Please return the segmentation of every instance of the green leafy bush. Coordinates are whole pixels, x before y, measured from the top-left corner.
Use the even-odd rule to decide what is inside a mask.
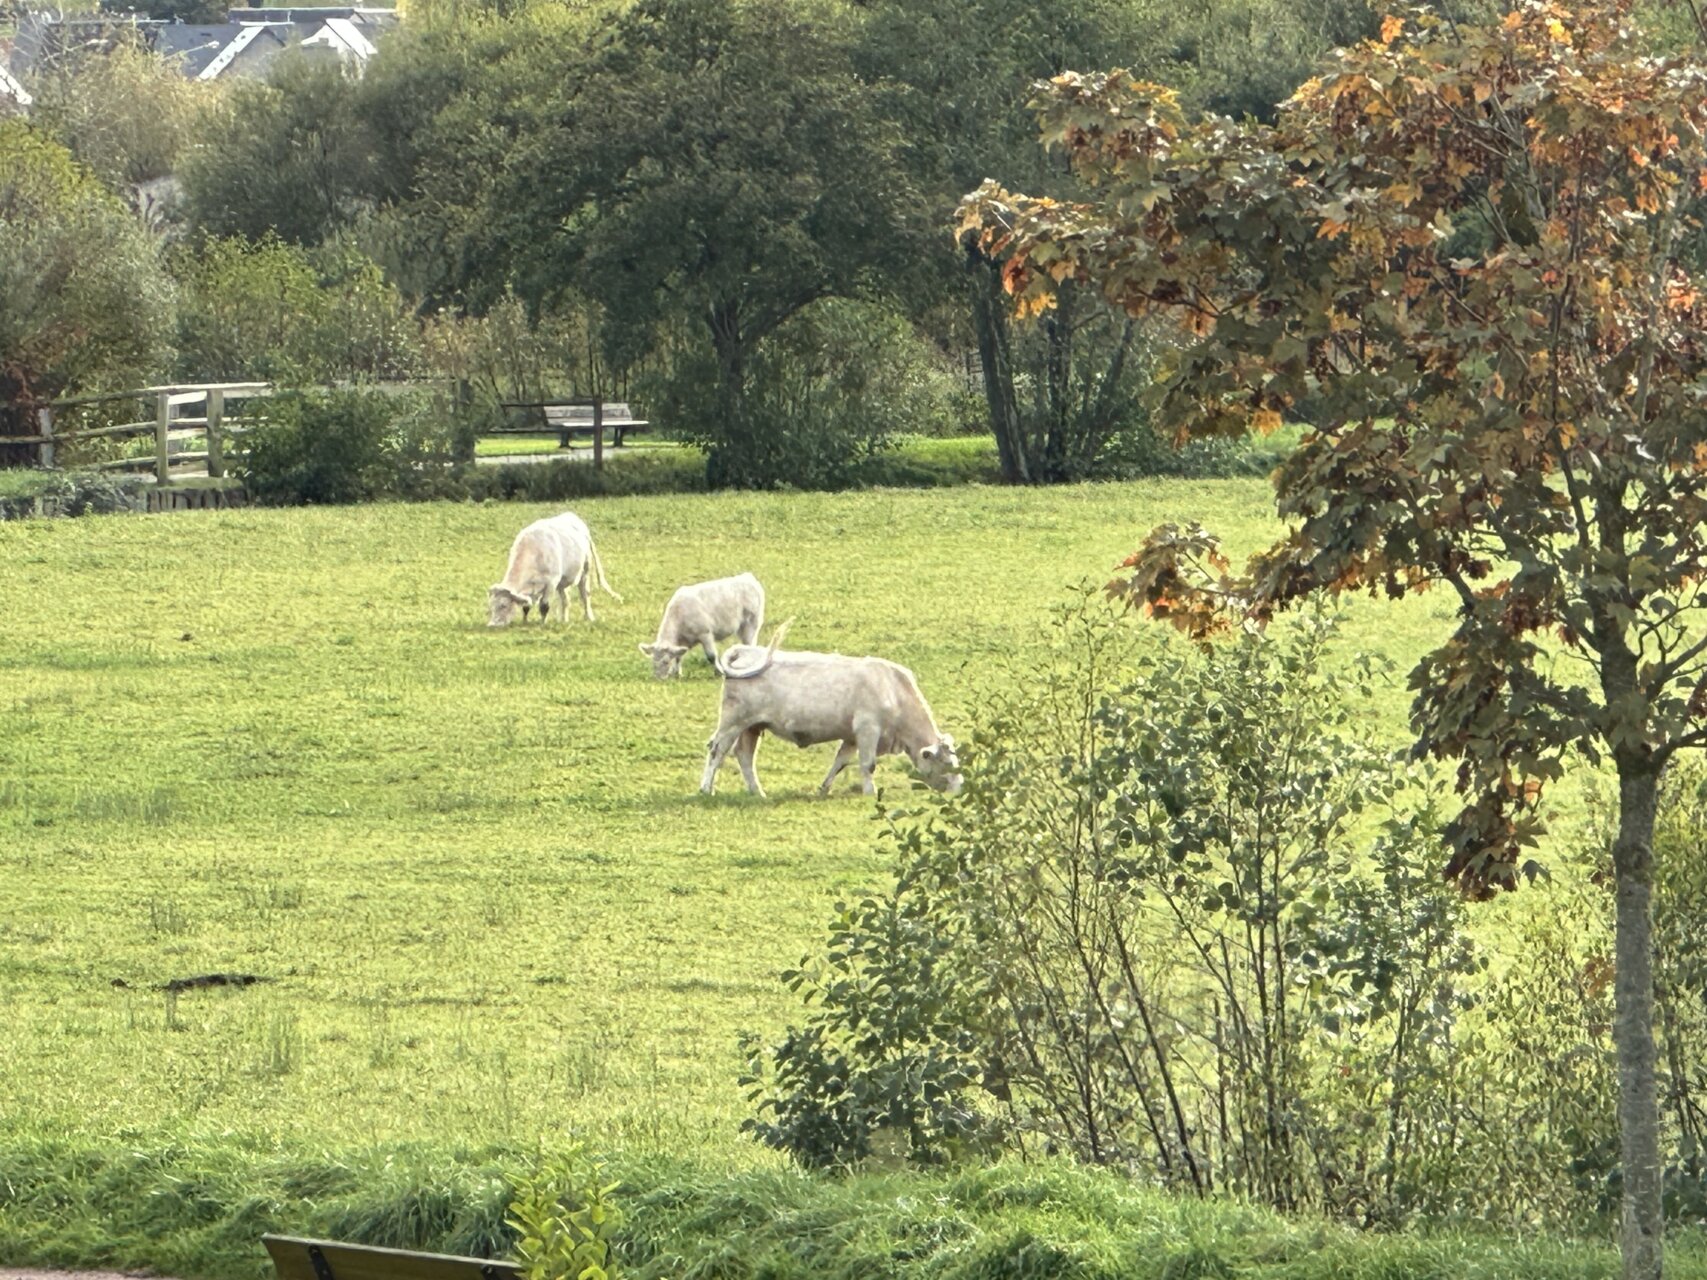
[[[338,241],[309,251],[268,234],[257,240],[207,238],[181,247],[173,261],[182,292],[178,315],[179,372],[188,379],[267,379],[288,384],[358,379],[404,378],[417,368],[416,326],[398,291],[385,280],[377,265],[352,245]]]
[[[800,312],[755,349],[738,404],[721,406],[717,388],[723,372],[709,352],[686,349],[652,383],[650,400],[657,421],[683,439],[704,447],[710,487],[834,489],[852,485],[861,465],[891,447],[899,433],[948,434],[957,429],[959,408],[953,378],[932,359],[904,319],[881,306],[828,299]]]
[[[602,1163],[587,1162],[576,1152],[547,1160],[536,1172],[511,1175],[512,1193],[506,1224],[516,1232],[515,1261],[525,1280],[620,1280],[614,1242],[624,1217],[611,1198],[618,1184],[605,1181]]]
[[[121,200],[102,189],[62,145],[22,120],[0,118],[0,398],[0,434],[29,434],[31,406],[66,394],[134,385],[156,371],[168,353],[174,290],[159,261],[157,245]]]
[[[361,502],[383,497],[424,498],[461,495],[451,469],[469,445],[449,411],[423,396],[394,396],[366,390],[291,392],[266,401],[265,419],[247,433],[243,479],[251,494],[259,501],[284,504]]]
[[[88,514],[103,514],[141,509],[145,501],[145,491],[153,485],[149,478],[98,472],[55,472],[9,471],[0,474],[9,480],[22,481],[10,487],[16,492],[0,492],[0,519],[18,519],[33,514],[39,509],[51,514],[75,517]]]
[[[1270,638],[1247,637],[1207,655],[1170,650],[1137,657],[1131,629],[1086,605],[1060,621],[1060,661],[998,693],[967,749],[967,790],[892,828],[900,859],[894,889],[838,912],[825,953],[785,976],[814,1012],[776,1046],[746,1040],[753,1135],[811,1167],[848,1167],[888,1150],[917,1164],[996,1144],[1120,1166],[1198,1194],[1222,1191],[1384,1223],[1475,1200],[1459,1181],[1439,1187],[1423,1175],[1437,1148],[1434,1107],[1459,1070],[1450,1033],[1471,1002],[1467,981],[1479,968],[1462,931],[1462,905],[1434,873],[1442,851],[1428,807],[1403,803],[1413,783],[1405,767],[1367,745],[1357,713],[1373,667],[1326,663],[1328,625],[1310,622]]]

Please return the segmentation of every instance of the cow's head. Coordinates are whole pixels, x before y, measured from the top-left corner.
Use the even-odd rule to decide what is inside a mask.
[[[489,626],[495,628],[507,626],[513,621],[517,607],[521,608],[523,620],[527,618],[531,603],[529,599],[512,591],[500,583],[489,588]]]
[[[964,780],[959,770],[959,763],[953,739],[947,735],[942,735],[936,743],[926,746],[919,751],[916,762],[919,772],[928,785],[952,795],[957,794],[962,788]]]
[[[651,659],[655,678],[662,680],[680,676],[683,657],[687,651],[687,647],[660,643],[656,644],[639,644],[638,649]]]

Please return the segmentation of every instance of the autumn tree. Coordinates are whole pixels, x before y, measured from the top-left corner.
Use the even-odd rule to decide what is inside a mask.
[[[962,222],[1003,265],[1005,286],[1022,312],[1046,310],[1062,281],[1094,286],[1130,314],[1176,316],[1192,340],[1162,372],[1158,412],[1184,437],[1269,428],[1307,396],[1319,425],[1274,479],[1286,536],[1234,574],[1207,531],[1158,528],[1131,558],[1113,591],[1203,638],[1238,618],[1257,622],[1319,590],[1399,597],[1433,588],[1453,594],[1456,627],[1413,671],[1412,724],[1421,752],[1455,761],[1463,808],[1452,825],[1449,873],[1476,895],[1515,885],[1542,827],[1542,795],[1573,758],[1616,770],[1620,815],[1613,849],[1625,1276],[1660,1275],[1662,1218],[1651,978],[1651,855],[1658,778],[1676,752],[1707,743],[1707,639],[1700,634],[1707,567],[1707,310],[1700,267],[1686,255],[1707,181],[1707,67],[1690,56],[1650,57],[1626,0],[1526,1],[1501,20],[1471,26],[1425,11],[1394,18],[1295,93],[1272,126],[1211,118],[1189,125],[1171,92],[1122,72],[1056,78],[1038,100],[1044,141],[1063,150],[1093,198],[1073,203],[1015,195],[990,182],[967,199]]]

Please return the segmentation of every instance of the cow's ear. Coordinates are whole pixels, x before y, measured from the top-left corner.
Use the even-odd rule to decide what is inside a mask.
[[[638,650],[645,656],[652,657],[655,646],[643,643],[637,645]]]
[[[936,761],[938,754],[938,748],[935,746],[926,746],[920,752],[920,758],[925,761]]]
[[[952,736],[945,733],[940,736],[940,745],[950,750],[954,749],[956,745]]]

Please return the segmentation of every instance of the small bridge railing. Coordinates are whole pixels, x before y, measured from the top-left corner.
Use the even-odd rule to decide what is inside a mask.
[[[202,466],[210,479],[226,476],[227,450],[254,420],[228,414],[230,402],[261,398],[271,393],[273,385],[263,382],[232,382],[228,383],[177,384],[50,402],[35,410],[35,435],[0,436],[0,445],[35,445],[39,467],[55,468],[59,449],[66,444],[95,439],[152,436],[153,450],[148,453],[87,464],[101,470],[153,471],[157,484],[170,484],[176,467]],[[60,420],[64,411],[123,402],[139,402],[153,409],[152,419],[86,428],[65,428]],[[204,439],[205,447],[196,451],[181,448],[195,436]]]

